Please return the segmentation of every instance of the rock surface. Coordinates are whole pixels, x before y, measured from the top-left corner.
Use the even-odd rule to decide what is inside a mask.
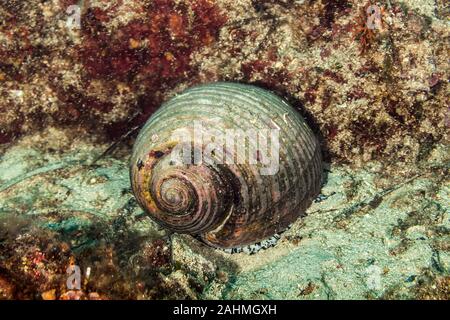
[[[137,206],[129,189],[127,146],[117,151],[115,157],[108,156],[91,165],[92,161],[106,146],[78,137],[75,132],[50,128],[42,133],[25,137],[5,150],[0,161],[0,266],[2,295],[23,298],[36,297],[83,298],[92,293],[107,298],[155,299],[159,298],[216,299],[309,299],[448,298],[448,279],[450,270],[449,235],[450,222],[448,202],[449,197],[448,170],[442,163],[448,163],[448,150],[441,145],[433,151],[429,166],[403,179],[385,174],[377,163],[368,163],[364,169],[354,170],[347,166],[331,165],[321,196],[309,209],[307,217],[298,221],[284,233],[276,246],[252,255],[227,253],[207,247],[191,236],[167,233],[150,220]],[[72,264],[81,268],[81,286],[84,293],[78,296],[66,288],[66,270]],[[52,153],[49,149],[65,150]]]

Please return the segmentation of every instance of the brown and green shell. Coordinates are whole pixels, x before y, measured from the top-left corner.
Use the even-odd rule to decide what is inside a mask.
[[[256,243],[284,230],[304,213],[314,197],[319,193],[322,174],[322,164],[320,146],[315,136],[304,120],[289,104],[269,91],[254,86],[235,83],[212,83],[191,88],[169,100],[148,120],[136,140],[131,161],[131,180],[134,193],[142,208],[155,220],[163,226],[176,232],[198,235],[209,245],[221,248],[234,248]],[[268,163],[259,158],[260,140],[248,135],[239,143],[225,144],[222,155],[211,152],[207,161],[186,163],[186,154],[178,154],[178,146],[183,145],[189,150],[188,158],[195,159],[195,154],[205,150],[207,141],[196,139],[195,123],[201,124],[202,133],[213,131],[217,137],[226,136],[227,132],[262,132],[277,131],[279,144],[278,170],[268,175],[261,170]],[[256,151],[256,162],[244,156]],[[223,161],[226,156],[234,161]],[[247,159],[240,162],[235,159]]]

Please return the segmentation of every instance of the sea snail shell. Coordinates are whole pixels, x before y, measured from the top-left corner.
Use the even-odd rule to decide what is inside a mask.
[[[289,105],[273,93],[254,86],[234,83],[214,83],[194,87],[183,92],[162,105],[143,127],[135,143],[131,163],[131,179],[133,191],[140,205],[155,220],[163,226],[176,232],[195,235],[211,246],[225,249],[245,246],[256,243],[284,230],[303,213],[320,190],[322,171],[321,154],[319,144],[313,133],[299,114]],[[264,144],[264,135],[269,136]]]

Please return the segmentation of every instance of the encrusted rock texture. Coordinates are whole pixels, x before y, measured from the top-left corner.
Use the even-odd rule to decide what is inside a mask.
[[[340,0],[303,1],[265,0],[219,0],[177,1],[173,0],[53,1],[11,1],[0,2],[0,97],[0,143],[6,143],[23,134],[38,130],[50,124],[62,126],[82,126],[88,133],[106,133],[113,138],[144,122],[163,101],[194,84],[221,80],[253,83],[275,91],[289,100],[306,116],[323,138],[324,145],[333,161],[358,164],[375,159],[408,164],[424,159],[436,143],[445,141],[449,122],[448,87],[449,9],[445,1],[423,0],[369,2]],[[380,24],[373,30],[366,26],[368,5],[377,5],[380,9]],[[80,25],[68,25],[75,12],[68,9],[72,5],[80,5]]]
[[[47,299],[158,299],[162,298],[203,299],[255,298],[292,299],[450,299],[450,275],[448,187],[450,106],[449,92],[450,10],[445,0],[366,1],[346,0],[195,0],[94,0],[90,1],[62,0],[42,1],[0,0],[0,298]],[[307,120],[321,141],[325,159],[330,165],[321,198],[308,211],[308,216],[283,234],[277,246],[251,256],[243,254],[230,255],[206,247],[190,236],[172,235],[149,220],[137,206],[130,191],[127,163],[134,135],[125,139],[113,153],[91,164],[109,145],[145,122],[161,103],[192,85],[215,81],[235,81],[254,84],[272,90],[289,101]],[[83,273],[81,290],[68,289],[66,267],[77,264]],[[375,28],[369,28],[366,22],[374,17],[368,8],[376,8],[380,15]]]
[[[109,156],[93,162],[109,146],[81,134],[80,130],[48,128],[41,133],[24,136],[2,153],[0,161],[0,298],[11,299],[444,299],[450,298],[450,223],[448,170],[449,154],[443,145],[431,152],[429,167],[407,179],[380,174],[384,165],[373,162],[358,170],[345,165],[330,165],[321,195],[309,209],[305,218],[300,219],[287,230],[275,246],[251,255],[243,253],[231,254],[209,247],[189,235],[172,234],[155,223],[138,207],[130,188],[128,159],[130,150],[125,144]],[[74,290],[67,286],[71,265],[80,267],[80,290]]]

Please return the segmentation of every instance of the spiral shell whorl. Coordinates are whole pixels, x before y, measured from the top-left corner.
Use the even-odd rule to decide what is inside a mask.
[[[169,155],[163,155],[150,170],[141,169],[142,181],[149,181],[141,185],[145,188],[137,187],[143,198],[138,198],[140,202],[149,213],[166,227],[175,231],[197,234],[203,233],[211,230],[220,223],[221,217],[228,206],[226,196],[226,186],[216,172],[205,166],[178,166],[170,164]]]
[[[141,131],[135,143],[131,165],[131,179],[134,192],[139,203],[154,219],[167,228],[179,232],[201,235],[205,242],[217,247],[228,248],[255,243],[283,230],[303,214],[313,198],[319,191],[322,172],[322,165],[319,145],[311,130],[293,108],[281,99],[268,91],[252,86],[233,83],[215,83],[192,88],[166,102],[150,119]],[[230,129],[254,130],[258,131],[270,129],[279,131],[279,171],[271,175],[261,175],[261,163],[220,164],[206,161],[199,165],[185,164],[173,154],[175,147],[181,143],[189,143],[193,154],[206,146],[190,139],[192,133],[191,124],[196,121],[201,121],[205,127],[223,135]],[[247,151],[259,149],[257,141],[248,138],[245,144],[236,145],[234,149],[227,148],[223,152],[235,159]],[[177,130],[183,133],[185,139],[173,137]]]

